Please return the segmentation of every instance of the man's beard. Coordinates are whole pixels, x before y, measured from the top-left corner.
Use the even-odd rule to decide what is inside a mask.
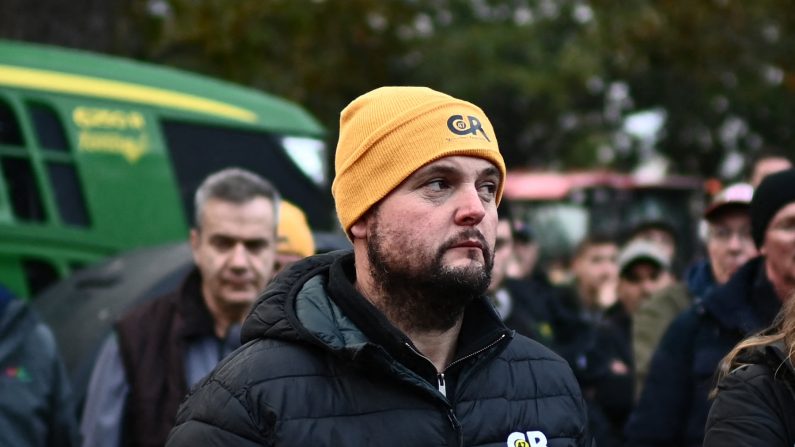
[[[381,300],[378,306],[388,319],[405,331],[443,331],[452,328],[463,314],[466,307],[472,300],[484,294],[490,284],[493,255],[481,233],[474,229],[467,230],[442,244],[434,255],[414,252],[402,244],[388,248],[383,245],[382,235],[374,222],[367,247],[371,275],[381,294]],[[443,257],[448,250],[463,240],[478,239],[482,246],[484,265],[473,263],[465,267],[448,267],[443,265]]]

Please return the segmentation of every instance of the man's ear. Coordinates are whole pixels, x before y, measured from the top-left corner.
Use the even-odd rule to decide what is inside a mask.
[[[351,234],[354,239],[361,238],[366,238],[367,234],[367,227],[368,229],[367,218],[368,214],[361,217],[351,226],[350,231]]]
[[[190,231],[190,244],[193,258],[196,263],[197,261],[197,256],[198,250],[200,243],[200,237],[199,230],[192,228]]]

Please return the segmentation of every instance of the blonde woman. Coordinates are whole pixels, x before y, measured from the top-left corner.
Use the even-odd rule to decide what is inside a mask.
[[[792,362],[795,349],[795,298],[791,298],[785,304],[772,327],[759,335],[748,338],[737,345],[723,360],[719,368],[720,379],[718,387],[714,392],[715,399],[707,421],[704,447],[750,446],[791,447],[795,444],[795,367]]]

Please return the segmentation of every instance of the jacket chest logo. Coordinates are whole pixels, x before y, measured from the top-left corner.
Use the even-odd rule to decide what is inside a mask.
[[[32,378],[27,370],[24,366],[17,366],[15,367],[7,367],[2,371],[2,375],[10,379],[15,380],[21,382],[31,382]]]
[[[540,431],[528,431],[524,433],[520,432],[514,432],[509,435],[507,441],[507,447],[547,447],[547,437]]]

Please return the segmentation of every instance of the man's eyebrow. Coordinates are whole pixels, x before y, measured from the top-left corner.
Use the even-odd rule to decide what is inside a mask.
[[[486,168],[482,171],[481,170],[480,176],[494,176],[501,177],[501,172],[497,168],[493,166],[488,166],[490,167]]]
[[[237,241],[245,243],[250,242],[263,242],[269,239],[266,237],[240,238],[235,236],[230,235],[221,233],[215,233],[211,235],[210,234],[209,239],[214,240],[226,240]]]
[[[458,171],[455,167],[447,165],[443,165],[437,164],[438,165],[429,166],[416,172],[419,176],[445,175],[456,174]]]
[[[459,173],[459,169],[451,165],[437,164],[438,165],[429,166],[416,172],[418,176],[447,175],[455,174]],[[479,176],[494,176],[501,177],[501,172],[495,166],[490,166],[479,172]]]

